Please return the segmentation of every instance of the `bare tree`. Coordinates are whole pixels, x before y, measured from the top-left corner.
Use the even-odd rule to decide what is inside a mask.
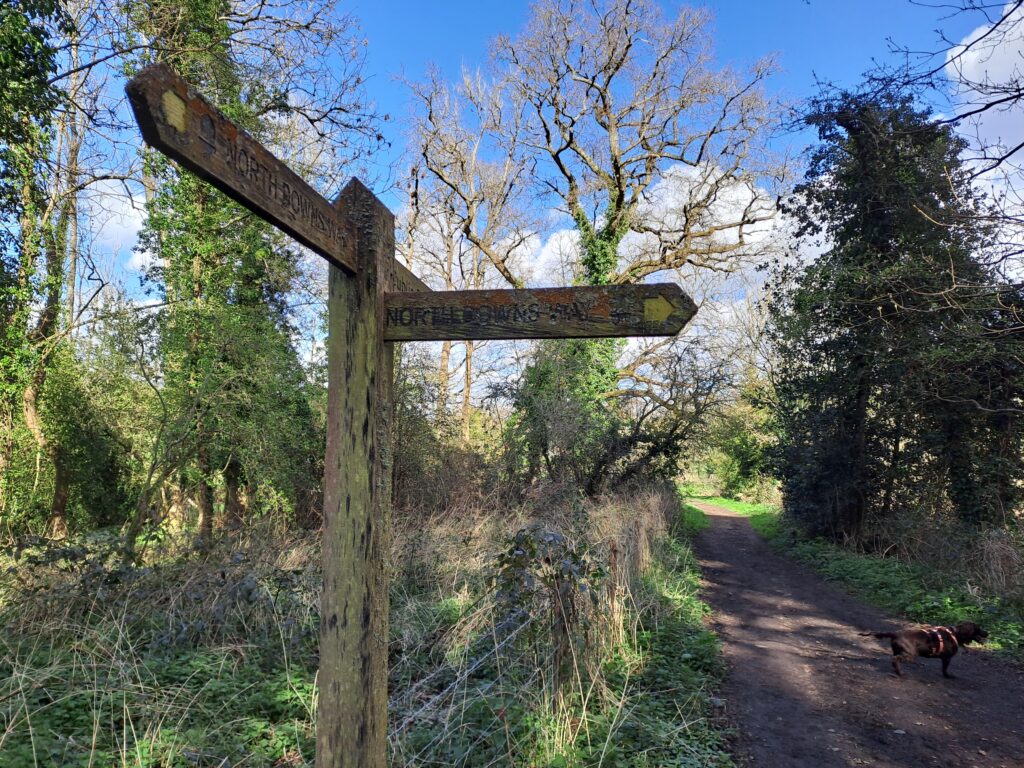
[[[542,0],[522,36],[495,41],[492,81],[466,74],[456,86],[444,86],[435,78],[415,89],[420,107],[418,163],[423,178],[447,191],[442,206],[463,221],[465,235],[514,286],[522,274],[507,268],[509,255],[538,256],[546,236],[545,259],[556,243],[572,245],[575,279],[592,284],[640,282],[660,273],[686,283],[702,272],[734,272],[762,256],[777,204],[773,188],[784,178],[785,168],[765,147],[779,112],[761,90],[774,65],[765,59],[743,74],[713,66],[707,13],[685,9],[669,20],[648,0]],[[731,366],[711,360],[716,347],[691,360],[681,343],[630,347],[616,388],[604,394],[634,427],[598,463],[598,475],[643,444],[647,446],[638,464],[648,465],[664,457],[668,446],[686,438],[718,397],[706,397],[706,382],[722,382]]]
[[[465,73],[457,86],[444,85],[435,74],[425,84],[413,86],[413,91],[422,111],[416,123],[415,145],[418,156],[416,172],[422,180],[424,192],[433,198],[434,210],[457,219],[464,239],[483,255],[509,285],[520,288],[524,283],[516,264],[516,257],[522,253],[536,230],[525,199],[531,165],[523,146],[524,127],[521,115],[508,107],[501,89],[487,82],[478,74]],[[421,204],[415,196],[412,205]]]
[[[994,246],[988,260],[1015,282],[1019,281],[1020,258],[1024,252],[1020,230],[1024,225],[1024,129],[1024,61],[1020,55],[1024,41],[1024,0],[912,0],[916,4],[938,11],[945,26],[968,22],[974,29],[960,40],[940,28],[935,46],[928,50],[912,50],[894,41],[893,51],[902,56],[902,65],[878,71],[871,76],[880,89],[896,87],[913,89],[937,101],[944,115],[939,121],[956,126],[957,132],[969,142],[967,154],[975,179],[991,193],[992,208],[981,215],[1000,232],[1000,242]]]
[[[675,19],[664,19],[659,8],[647,0],[548,0],[538,5],[525,34],[516,40],[499,38],[495,57],[515,107],[527,113],[522,141],[538,159],[533,178],[571,218],[580,233],[583,265],[587,282],[630,282],[690,264],[716,269],[734,269],[750,251],[749,236],[774,216],[775,202],[760,186],[781,174],[764,147],[775,115],[760,86],[774,68],[770,58],[759,62],[745,75],[712,67],[707,12],[684,8]],[[626,253],[619,247],[631,235],[633,247]]]
[[[405,240],[409,257],[446,290],[480,289],[502,283],[516,287],[524,286],[524,260],[536,238],[537,225],[527,199],[530,162],[521,145],[522,117],[507,109],[504,92],[477,74],[464,73],[460,83],[448,87],[435,75],[412,88],[420,112],[414,128],[413,150],[415,157],[408,207],[410,213]],[[469,439],[473,389],[480,373],[474,366],[483,344],[467,340],[463,345],[460,432],[464,441]],[[449,366],[452,343],[442,343],[439,367],[439,416],[446,410],[450,377]]]
[[[419,177],[413,177],[411,198],[399,221],[399,228],[403,235],[397,246],[400,255],[411,266],[415,264],[419,273],[429,282],[442,290],[456,290],[460,283],[468,257],[469,244],[462,235],[463,222],[445,205],[445,195],[438,197],[436,188],[421,187]],[[451,353],[454,342],[446,340],[441,344],[437,376],[437,401],[435,411],[435,420],[442,423],[447,417],[451,383]]]
[[[1024,65],[1020,53],[1024,37],[1024,0],[989,2],[985,0],[955,0],[951,2],[933,2],[929,0],[912,0],[917,4],[943,11],[945,21],[968,19],[976,28],[962,40],[953,39],[941,29],[936,49],[917,52],[897,45],[893,48],[904,57],[903,67],[896,72],[883,73],[878,77],[883,81],[930,88],[953,100],[953,114],[942,121],[957,124],[963,133],[973,135],[978,173],[983,173],[1012,162],[1024,148],[1024,139],[1018,126],[1015,135],[991,136],[978,129],[978,121],[1000,115],[1010,117],[1019,113],[1024,97]]]
[[[517,234],[496,243],[501,218],[478,216],[482,209],[487,209],[486,198],[481,196],[479,205],[466,205],[459,192],[428,171],[424,176],[414,175],[408,204],[400,225],[404,235],[398,247],[401,255],[430,283],[442,290],[472,290],[495,286],[507,280],[516,265],[515,253],[522,239]],[[464,350],[461,366],[463,370],[460,414],[461,434],[464,441],[468,441],[473,408],[472,391],[481,371],[474,369],[475,353],[485,344],[469,340],[460,343]],[[435,415],[440,423],[448,417],[448,403],[452,387],[451,355],[456,343],[446,341],[441,343],[437,377],[438,397]],[[474,225],[482,221],[486,222],[480,231],[474,230]]]

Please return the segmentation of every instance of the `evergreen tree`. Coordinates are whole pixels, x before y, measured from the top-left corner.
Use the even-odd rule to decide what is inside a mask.
[[[197,499],[200,538],[208,540],[213,531],[216,485],[223,483],[223,506],[229,524],[243,522],[245,501],[260,495],[291,511],[310,501],[320,473],[315,459],[317,440],[301,365],[291,343],[286,298],[296,276],[296,255],[285,246],[283,239],[271,226],[190,174],[180,174],[163,156],[147,156],[150,197],[146,227],[140,237],[140,247],[158,257],[147,277],[167,303],[160,325],[160,351],[166,398],[173,403],[172,411],[191,415],[180,425],[184,433],[166,438],[185,447],[178,475],[186,491]],[[177,53],[169,63],[216,101],[222,111],[259,138],[265,132],[259,116],[264,112],[262,86],[244,82],[232,58],[223,0],[194,0],[172,14],[161,13],[161,3],[154,3],[151,19],[170,19],[170,25],[153,29],[153,35],[173,37]]]
[[[1017,480],[1022,474],[1018,403],[1024,391],[1019,291],[1002,282],[982,261],[994,234],[984,225],[984,200],[973,188],[959,156],[965,145],[948,126],[932,120],[904,93],[837,94],[817,99],[807,119],[821,137],[807,176],[789,207],[804,241],[817,237],[828,249],[803,271],[780,270],[771,304],[770,333],[776,345],[776,418],[781,431],[778,461],[784,486],[786,511],[812,532],[840,539],[858,538],[871,515],[885,523],[898,510],[915,506],[936,514],[950,511],[971,524],[994,520],[1020,496]]]

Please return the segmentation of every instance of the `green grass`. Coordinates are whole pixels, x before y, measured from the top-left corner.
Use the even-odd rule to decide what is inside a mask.
[[[8,694],[22,705],[6,713],[8,733],[0,729],[0,767],[21,768],[34,765],[75,766],[142,765],[163,766],[244,762],[249,765],[271,765],[284,758],[300,765],[313,761],[313,737],[310,707],[315,669],[289,667],[259,651],[240,663],[237,647],[182,650],[156,658],[137,659],[119,674],[104,665],[97,648],[87,656],[71,641],[65,648],[47,648],[45,654],[14,667],[0,668],[0,675],[24,675]]]
[[[711,690],[725,672],[717,637],[702,623],[710,609],[699,597],[700,573],[687,539],[703,516],[696,508],[681,504],[679,523],[672,536],[664,542],[653,566],[646,575],[637,602],[647,606],[640,631],[607,664],[606,681],[621,704],[593,715],[577,746],[576,754],[559,765],[604,766],[611,768],[654,768],[661,766],[725,767],[733,765],[724,742],[724,732],[708,717],[711,710]]]
[[[681,529],[679,532],[682,536],[691,537],[697,533],[707,528],[710,524],[705,514],[696,507],[684,501],[681,501],[680,508],[680,515],[678,524]]]
[[[718,496],[706,495],[704,496],[693,496],[687,497],[693,500],[715,505],[745,515],[751,515],[774,512],[776,509],[775,505],[764,503],[750,503]]]
[[[136,571],[81,569],[81,579],[44,564],[19,567],[37,585],[18,600],[0,601],[0,768],[47,766],[179,768],[222,765],[311,766],[314,761],[317,573],[313,539],[278,566],[277,550],[257,540],[252,549],[211,553],[209,561],[174,557]],[[399,579],[392,594],[391,765],[622,767],[731,766],[722,732],[713,721],[711,690],[723,672],[717,639],[703,624],[708,608],[699,598],[699,573],[687,538],[708,523],[698,509],[682,506],[672,536],[653,544],[653,562],[630,594],[616,601],[624,632],[608,634],[609,603],[598,604],[577,626],[581,684],[552,705],[550,612],[533,616],[533,628],[498,653],[492,602],[482,575],[458,588],[417,590]],[[599,580],[591,591],[607,602],[608,588]],[[582,638],[609,637],[587,649]]]
[[[986,596],[968,588],[964,582],[948,571],[884,557],[850,551],[822,539],[808,539],[786,524],[777,508],[716,498],[700,499],[749,516],[754,529],[776,548],[847,588],[860,598],[889,612],[923,624],[942,625],[968,619],[982,624],[990,634],[988,648],[1020,660],[1024,659],[1024,617],[1020,606],[1014,606],[995,596]]]
[[[715,505],[746,516],[751,520],[752,527],[765,538],[772,539],[777,534],[779,527],[778,507],[772,504],[764,503],[750,503],[718,496],[706,495],[702,496],[690,496],[689,499]],[[706,518],[700,510],[688,504],[684,505],[705,519],[697,531],[708,525]]]

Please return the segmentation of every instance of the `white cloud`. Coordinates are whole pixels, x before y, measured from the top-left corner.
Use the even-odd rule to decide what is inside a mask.
[[[92,239],[93,245],[103,250],[116,253],[130,251],[136,244],[139,230],[143,227],[145,215],[144,197],[140,194],[130,194],[120,182],[112,180],[104,180],[91,185],[85,193],[83,203],[84,213],[93,225]]]
[[[1024,50],[1024,6],[1011,13],[1014,3],[1007,3],[1001,15],[1010,13],[1000,28],[1006,32],[990,39],[991,43],[984,38],[991,28],[991,24],[981,25],[965,36],[958,45],[947,53],[947,70],[951,77],[961,74],[970,81],[978,82],[987,79],[997,82],[1004,82],[1022,77],[1022,57]],[[968,50],[964,48],[973,41],[979,41]]]
[[[982,25],[965,36],[958,45],[951,48],[947,55],[946,72],[952,82],[961,84],[956,96],[962,111],[992,101],[1004,89],[1011,90],[1024,82],[1024,7],[1019,7],[1007,16],[996,33],[987,37],[991,24]],[[1024,115],[1018,99],[978,114],[974,119],[973,126],[965,130],[981,143],[1013,147],[1021,143],[1024,133]],[[1010,12],[1014,4],[1005,5],[999,17]],[[982,92],[994,88],[996,96]]]
[[[145,273],[154,265],[163,266],[164,260],[155,258],[154,254],[147,249],[133,249],[124,265],[127,270],[140,273]]]
[[[555,229],[542,243],[540,237],[532,237],[527,245],[534,251],[527,257],[528,271],[527,283],[532,286],[539,287],[569,285],[574,278],[573,269],[579,261],[579,233],[573,228]]]

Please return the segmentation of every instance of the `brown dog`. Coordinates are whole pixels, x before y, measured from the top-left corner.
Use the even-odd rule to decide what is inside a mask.
[[[881,639],[891,639],[893,669],[898,676],[902,675],[900,661],[909,661],[918,656],[925,657],[936,657],[942,659],[942,669],[944,677],[952,677],[948,672],[950,660],[957,652],[960,646],[973,642],[984,643],[988,635],[979,625],[969,621],[963,621],[954,626],[908,629],[892,632],[873,632],[861,633],[862,636],[871,636]]]

